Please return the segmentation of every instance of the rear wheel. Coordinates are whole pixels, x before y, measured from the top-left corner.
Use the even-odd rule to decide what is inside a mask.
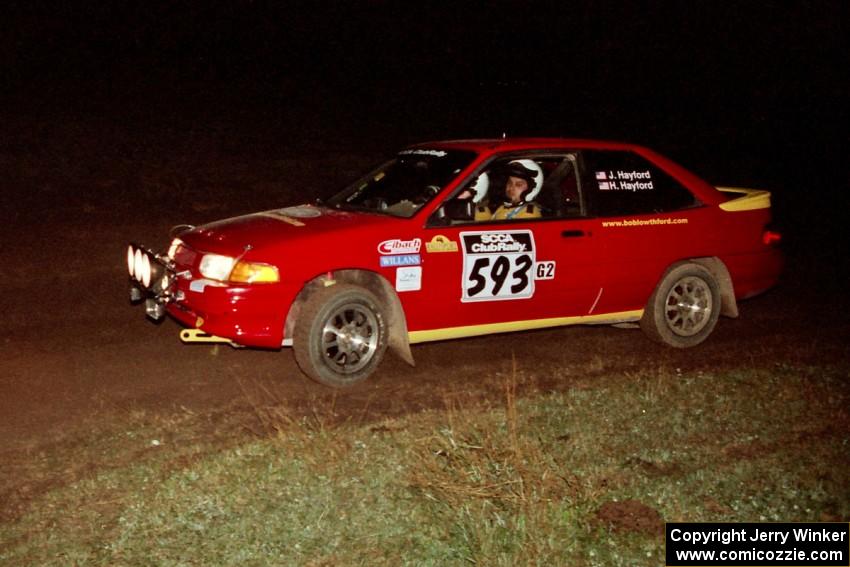
[[[647,304],[640,323],[641,327],[648,336],[659,342],[678,348],[685,348],[697,345],[705,340],[712,331],[718,319],[720,311],[720,300],[719,287],[711,273],[701,265],[685,262],[670,269],[655,289]]]
[[[337,284],[319,290],[307,299],[298,317],[293,338],[293,348],[296,360],[303,372],[316,381],[332,387],[343,387],[352,385],[368,377],[381,361],[387,347],[385,318],[376,298],[371,292],[358,286],[349,284]]]

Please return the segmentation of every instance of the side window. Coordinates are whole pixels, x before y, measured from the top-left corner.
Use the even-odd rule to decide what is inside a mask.
[[[590,213],[599,216],[614,216],[659,213],[693,207],[700,204],[690,191],[662,170],[638,155],[629,151],[584,151],[582,176],[588,199],[588,206]]]
[[[477,175],[466,182],[430,221],[434,225],[447,222],[451,224],[556,218],[582,215],[585,209],[581,196],[581,181],[579,177],[575,154],[537,154],[511,155],[494,159]],[[471,217],[456,213],[464,201],[472,206]]]
[[[582,198],[582,184],[579,177],[576,157],[570,154],[565,156],[560,156],[556,162],[552,163],[548,170],[539,197],[541,204],[551,217],[574,217],[581,216],[586,212]]]

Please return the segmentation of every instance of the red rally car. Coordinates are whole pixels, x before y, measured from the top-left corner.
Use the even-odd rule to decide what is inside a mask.
[[[506,139],[434,142],[409,147],[323,204],[291,206],[178,230],[168,250],[160,253],[134,243],[126,250],[133,302],[145,302],[147,316],[159,320],[167,313],[187,327],[180,333],[184,342],[226,342],[233,345],[268,348],[293,347],[297,363],[308,376],[330,386],[350,385],[372,374],[388,347],[412,365],[412,343],[573,324],[610,324],[637,321],[649,337],[673,347],[691,347],[705,340],[721,315],[737,317],[737,301],[760,293],[776,284],[782,265],[778,233],[772,230],[769,191],[714,187],[675,163],[644,147],[621,143],[568,139]]]

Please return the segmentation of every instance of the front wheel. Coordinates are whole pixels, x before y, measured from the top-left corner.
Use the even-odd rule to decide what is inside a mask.
[[[303,306],[296,322],[293,340],[293,348],[296,360],[303,372],[316,381],[332,387],[343,387],[352,385],[368,377],[375,369],[382,359],[387,347],[385,318],[376,297],[366,289],[350,284],[337,284],[319,290],[309,297]]]
[[[690,263],[684,263],[671,268],[658,285],[649,300],[640,322],[642,330],[651,338],[659,342],[678,348],[685,348],[697,345],[704,341],[712,331],[718,319],[720,311],[720,300],[719,287],[711,273],[701,265]]]

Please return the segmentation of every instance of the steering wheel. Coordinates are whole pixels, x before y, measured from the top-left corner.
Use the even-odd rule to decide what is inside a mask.
[[[419,204],[423,204],[436,195],[440,192],[441,188],[436,185],[427,185],[421,195],[417,196],[413,201],[414,203]]]

